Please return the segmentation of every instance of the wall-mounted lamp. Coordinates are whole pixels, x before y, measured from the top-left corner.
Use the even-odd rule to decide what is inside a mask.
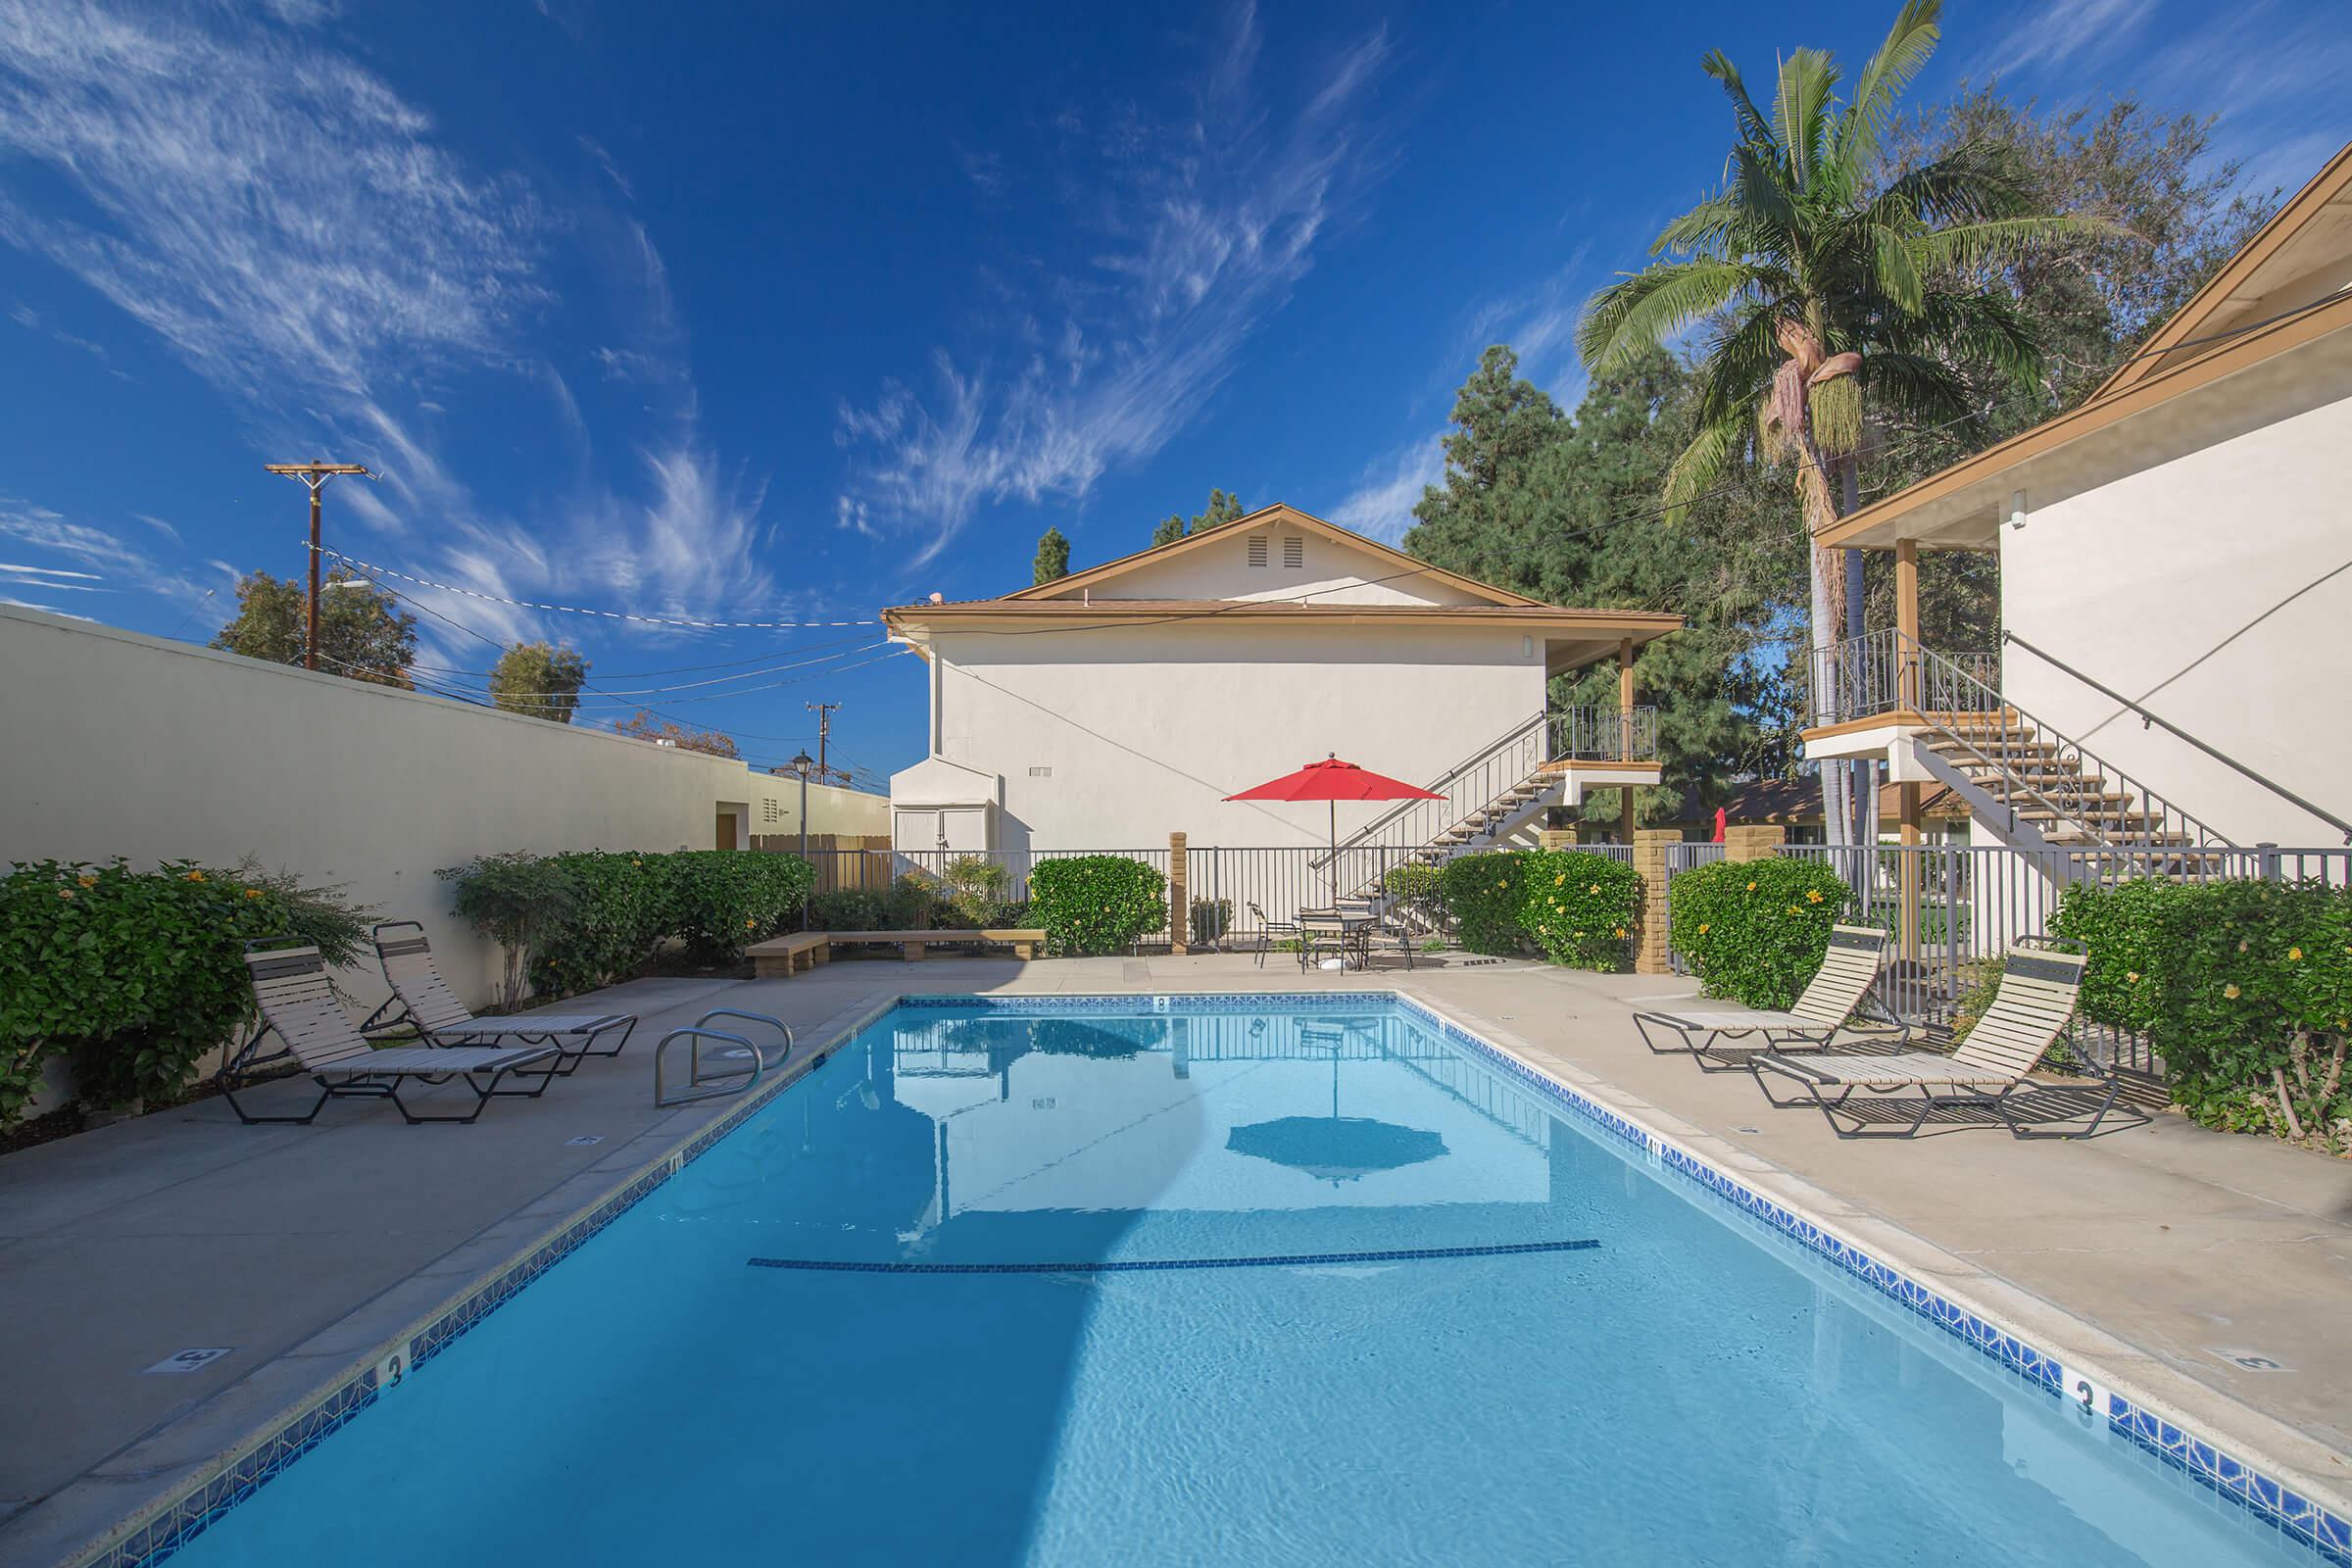
[[[2020,489],[2012,492],[2009,499],[2007,520],[2011,529],[2021,529],[2026,525],[2028,514],[2026,490]]]

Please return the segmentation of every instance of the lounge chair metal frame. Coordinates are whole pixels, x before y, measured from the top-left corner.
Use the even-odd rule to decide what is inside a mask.
[[[1254,950],[1256,966],[1263,969],[1267,956],[1278,941],[1301,939],[1301,935],[1296,921],[1276,921],[1269,918],[1255,901],[1245,901],[1245,906],[1258,924],[1258,935]]]
[[[364,1036],[405,1027],[414,1031],[426,1045],[443,1049],[484,1046],[506,1038],[553,1048],[563,1055],[562,1074],[569,1076],[588,1055],[616,1056],[625,1047],[639,1019],[633,1014],[575,1014],[483,1018],[466,1009],[439,974],[422,927],[412,919],[376,923],[369,935],[392,996],[360,1026]],[[599,1049],[601,1040],[618,1031],[609,1049]],[[386,934],[404,927],[415,934],[396,938]]]
[[[1878,1045],[1904,1043],[1913,1031],[1879,997],[1887,934],[1876,927],[1834,925],[1822,963],[1788,1010],[1738,1009],[1637,1012],[1634,1021],[1642,1041],[1654,1054],[1689,1054],[1704,1071],[1742,1071],[1753,1058],[1775,1052],[1831,1050],[1841,1033],[1872,1035]],[[1854,1019],[1868,1006],[1878,1015],[1861,1024]],[[1745,1041],[1761,1036],[1761,1044],[1724,1044],[1727,1040]]]
[[[2035,1126],[2018,1109],[2025,1094],[2063,1092],[2029,1076],[2074,1017],[2085,962],[2079,943],[2029,936],[2010,949],[1996,996],[1952,1054],[1915,1053],[1898,1055],[1813,1055],[1801,1062],[1768,1052],[1747,1064],[1766,1100],[1779,1109],[1811,1104],[1821,1110],[1839,1139],[1915,1138],[1937,1110],[1987,1110],[2018,1139],[2068,1139],[2093,1137],[2121,1096],[2122,1079],[2112,1062],[2102,1070],[2088,1123],[2076,1129],[2051,1130]],[[1880,1124],[1858,1112],[1857,1105],[1895,1103],[1898,1096],[1917,1096],[1918,1109],[1910,1121]],[[1802,1096],[1776,1100],[1766,1082],[1767,1074],[1794,1080],[1806,1090]],[[2086,1112],[2077,1108],[2060,1119],[2075,1121]]]
[[[376,1049],[352,1024],[330,983],[319,949],[286,936],[246,942],[244,955],[261,1015],[252,1034],[215,1075],[216,1086],[244,1124],[311,1124],[331,1098],[388,1099],[411,1125],[433,1123],[470,1124],[496,1097],[539,1098],[563,1067],[562,1052],[549,1046]],[[236,1092],[285,1075],[262,1071],[290,1058],[300,1062],[321,1091],[305,1115],[268,1115],[249,1110]],[[462,1078],[476,1098],[464,1114],[419,1113],[398,1092],[403,1079],[417,1079],[433,1086]],[[510,1076],[534,1082],[534,1088],[501,1087]],[[264,1054],[261,1046],[274,1034],[280,1049]],[[524,1071],[544,1061],[543,1070]]]

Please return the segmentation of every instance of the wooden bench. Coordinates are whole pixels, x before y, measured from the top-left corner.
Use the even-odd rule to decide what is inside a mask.
[[[1036,957],[1046,940],[1043,928],[997,928],[989,929],[945,929],[914,931],[809,932],[778,937],[748,949],[759,978],[784,978],[829,960],[836,946],[898,946],[906,961],[921,960],[935,945],[960,946],[981,943],[1011,946],[1015,956],[1024,960]]]

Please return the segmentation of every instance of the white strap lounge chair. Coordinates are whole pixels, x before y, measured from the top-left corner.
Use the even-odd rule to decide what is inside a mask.
[[[331,986],[317,946],[275,946],[267,939],[248,945],[245,958],[262,1020],[253,1034],[215,1079],[243,1123],[311,1123],[330,1097],[389,1098],[409,1123],[474,1121],[492,1096],[513,1095],[538,1098],[557,1074],[564,1057],[553,1046],[440,1048],[423,1046],[376,1050],[351,1023]],[[295,1057],[322,1091],[306,1115],[259,1115],[248,1110],[234,1091],[252,1086],[259,1070],[290,1057]],[[465,1114],[419,1114],[398,1093],[403,1079],[439,1083],[461,1078],[476,1098]],[[534,1087],[501,1088],[510,1073]],[[280,1049],[263,1054],[262,1044],[274,1034]]]
[[[1902,1036],[1906,1031],[1893,1018],[1857,1024],[1854,1017],[1876,990],[1886,946],[1886,933],[1874,927],[1836,925],[1821,966],[1788,1011],[1742,1008],[1687,1008],[1670,1011],[1646,1010],[1634,1015],[1644,1044],[1656,1054],[1690,1054],[1706,1071],[1736,1070],[1768,1052],[1828,1050],[1841,1031]]]
[[[555,1047],[564,1056],[563,1072],[568,1076],[587,1055],[618,1055],[639,1020],[633,1014],[537,1014],[501,1018],[477,1016],[465,1006],[438,973],[427,939],[416,921],[382,922],[373,928],[372,940],[392,997],[361,1029],[373,1035],[405,1024],[432,1047],[483,1046],[508,1039]]]
[[[1748,1064],[1767,1100],[1773,1099],[1766,1075],[1794,1080],[1804,1088],[1804,1097],[1772,1101],[1775,1105],[1817,1104],[1840,1138],[1916,1136],[1936,1108],[1987,1108],[2017,1137],[2086,1137],[2094,1134],[2120,1094],[2121,1081],[2111,1069],[2067,1111],[2064,1120],[2089,1114],[2085,1127],[2056,1130],[2031,1128],[2019,1110],[2021,1091],[2058,1092],[2027,1077],[2064,1031],[2075,1010],[2086,959],[2083,956],[2020,945],[2009,952],[1994,1000],[1953,1053],[1915,1052],[1887,1054],[1811,1054],[1796,1059],[1775,1052],[1758,1055]],[[1905,1106],[1915,1099],[1917,1111],[1907,1120],[1862,1114],[1881,1096]]]

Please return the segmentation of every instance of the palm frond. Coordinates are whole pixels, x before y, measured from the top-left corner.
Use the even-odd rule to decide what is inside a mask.
[[[1660,263],[1606,287],[1592,295],[1579,320],[1575,337],[1587,369],[1595,374],[1606,373],[1645,347],[1665,345],[1685,328],[1723,308],[1751,284],[1754,270],[1742,262],[1696,258],[1686,262]]]
[[[2114,238],[2129,231],[2104,219],[2059,216],[2007,218],[1944,227],[1919,235],[1913,243],[1924,266],[1966,271],[1986,264],[2009,261],[2040,246],[2072,239]]]
[[[1736,215],[1743,228],[1772,235],[1774,250],[1786,249],[1786,237],[1801,230],[1802,224],[1795,194],[1785,184],[1779,161],[1766,158],[1763,149],[1743,142],[1732,155],[1734,181],[1731,194],[1737,201]]]
[[[1953,367],[1932,356],[1885,351],[1865,358],[1864,367],[1865,391],[1873,410],[1883,418],[1889,415],[1922,424],[1946,425],[1959,420],[1966,434],[1972,414],[1965,381]]]
[[[2031,199],[2006,149],[1981,140],[1964,143],[1933,162],[1908,171],[1887,183],[1866,207],[1871,220],[1891,223],[1913,221],[1930,226],[2025,215],[2031,211]]]
[[[1733,104],[1741,141],[1772,146],[1774,139],[1771,124],[1753,103],[1737,67],[1722,50],[1716,49],[1702,57],[1701,70],[1722,83]]]
[[[1650,255],[1657,256],[1671,250],[1687,254],[1721,255],[1725,236],[1739,216],[1740,203],[1729,192],[1712,197],[1669,222],[1659,233],[1650,245]]]
[[[1775,116],[1779,143],[1793,183],[1801,190],[1808,182],[1824,152],[1827,107],[1839,75],[1833,57],[1822,50],[1799,48],[1782,63],[1775,97]]]
[[[1672,463],[1665,477],[1662,499],[1669,523],[1681,523],[1690,505],[1713,489],[1732,466],[1745,438],[1744,420],[1702,422],[1688,446]]]
[[[1864,68],[1839,127],[1837,149],[1838,161],[1861,177],[1874,160],[1879,137],[1893,115],[1895,100],[1931,58],[1939,40],[1941,0],[1907,0],[1883,43]]]
[[[1916,247],[1920,239],[1887,225],[1873,223],[1870,227],[1874,251],[1873,280],[1882,293],[1905,314],[1916,315],[1924,303],[1925,286]]]
[[[1740,422],[1750,419],[1772,386],[1775,368],[1782,357],[1775,328],[1783,312],[1782,297],[1759,297],[1745,307],[1719,318],[1700,355],[1696,416],[1701,423]]]

